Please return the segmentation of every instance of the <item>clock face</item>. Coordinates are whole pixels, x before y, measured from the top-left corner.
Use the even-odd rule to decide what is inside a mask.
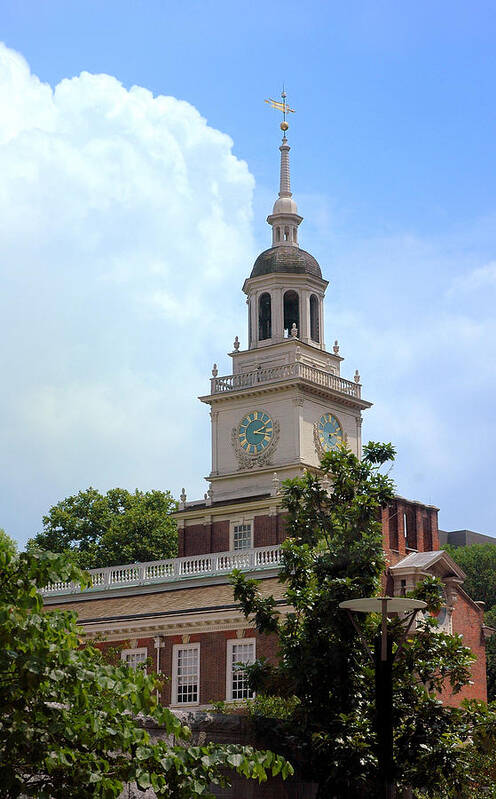
[[[321,416],[317,425],[317,433],[320,444],[324,451],[330,451],[336,449],[343,441],[344,437],[342,428],[338,420],[333,414],[328,413]]]
[[[252,411],[245,416],[240,422],[238,430],[238,437],[239,445],[246,454],[253,455],[257,455],[264,451],[272,441],[274,433],[274,426],[271,417],[263,411]]]

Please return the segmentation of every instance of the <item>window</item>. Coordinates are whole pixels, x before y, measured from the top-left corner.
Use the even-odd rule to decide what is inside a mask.
[[[135,669],[140,665],[145,663],[148,655],[147,648],[143,646],[143,648],[130,649],[126,649],[122,650],[121,655],[121,659],[125,665]]]
[[[239,664],[252,664],[255,659],[255,647],[256,643],[255,639],[240,639],[238,640],[228,640],[227,645],[227,689],[226,694],[228,700],[241,700],[251,698],[253,694],[249,687],[246,671]]]
[[[299,333],[300,327],[300,302],[296,291],[287,291],[284,295],[284,335],[288,338],[291,334],[291,329],[295,323]]]
[[[409,549],[417,550],[417,540],[416,523],[415,518],[412,514],[405,511],[403,514],[404,534],[406,548]]]
[[[251,523],[245,523],[243,524],[234,524],[233,529],[233,549],[236,551],[248,549],[252,548],[252,528]]]
[[[269,293],[263,293],[259,299],[259,340],[265,340],[271,338],[271,297]]]
[[[172,704],[198,704],[199,700],[199,673],[200,645],[195,643],[174,646],[173,651],[173,671]]]
[[[310,329],[311,339],[316,342],[319,342],[319,306],[318,299],[316,295],[312,294],[310,298]]]

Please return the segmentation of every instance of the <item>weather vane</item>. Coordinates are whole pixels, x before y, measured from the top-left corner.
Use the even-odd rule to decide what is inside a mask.
[[[286,93],[283,85],[283,89],[281,94],[282,102],[275,100],[271,98],[265,99],[265,102],[271,105],[271,107],[283,113],[283,120],[280,125],[280,127],[283,132],[287,131],[289,126],[286,120],[286,115],[290,113],[294,113],[294,109],[289,106],[286,101]]]

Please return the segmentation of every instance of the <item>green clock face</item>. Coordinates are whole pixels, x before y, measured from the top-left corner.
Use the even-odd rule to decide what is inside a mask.
[[[321,416],[317,426],[317,433],[320,444],[324,451],[330,451],[335,449],[342,443],[344,438],[342,428],[338,420],[333,414],[328,413]]]
[[[264,451],[272,441],[274,433],[274,426],[271,417],[263,411],[252,411],[243,418],[239,425],[238,438],[239,444],[243,451],[250,455],[257,455]]]

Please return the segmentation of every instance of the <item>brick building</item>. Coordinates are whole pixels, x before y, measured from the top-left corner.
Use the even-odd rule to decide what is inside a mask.
[[[261,580],[261,591],[275,595],[281,612],[287,610],[277,578],[281,544],[286,534],[280,487],[281,480],[302,474],[306,470],[318,471],[321,455],[344,441],[360,457],[362,414],[372,404],[363,398],[358,371],[350,381],[341,376],[342,361],[337,340],[328,352],[324,338],[324,296],[328,285],[315,258],[298,246],[298,229],[302,220],[290,190],[289,149],[283,122],[279,195],[267,220],[272,229],[272,246],[259,255],[243,287],[248,305],[248,347],[241,351],[237,336],[233,345],[231,375],[220,376],[214,363],[209,393],[199,399],[210,406],[212,437],[212,468],[208,477],[209,489],[202,500],[188,502],[184,489],[176,516],[179,532],[179,558],[172,560],[94,570],[93,587],[82,593],[70,585],[56,584],[46,591],[46,605],[76,610],[87,638],[101,641],[103,646],[121,647],[121,658],[134,665],[148,658],[152,669],[169,677],[162,700],[176,709],[202,709],[219,700],[236,701],[250,696],[245,676],[233,666],[260,656],[277,657],[277,641],[255,633],[235,605],[228,577],[234,566]],[[444,583],[446,602],[440,614],[440,629],[461,633],[478,658],[473,668],[474,683],[463,696],[485,698],[485,659],[483,609],[463,591],[463,572],[439,547],[437,508],[397,497],[381,518],[388,564],[385,585],[388,594],[403,595],[426,574],[438,575]]]

